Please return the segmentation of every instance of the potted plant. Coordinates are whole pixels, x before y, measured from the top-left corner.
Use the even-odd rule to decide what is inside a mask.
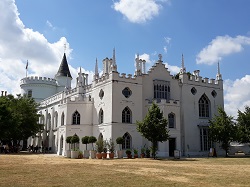
[[[106,140],[104,142],[103,140],[103,145],[102,158],[105,159],[107,158],[107,144],[108,144]]]
[[[84,155],[83,153],[84,157],[85,158],[89,158],[89,151],[87,149],[87,145],[89,142],[89,136],[85,136],[83,137],[82,138],[82,144],[85,144],[86,146],[86,150],[84,150]]]
[[[123,150],[121,149],[121,145],[122,145],[124,141],[123,137],[118,137],[116,140],[116,142],[119,146],[120,150],[117,150],[117,157],[119,158],[123,158]]]
[[[104,141],[102,139],[98,139],[98,141],[96,141],[96,151],[97,149],[96,158],[98,159],[102,159],[102,154],[104,146]]]
[[[130,149],[126,150],[127,159],[128,158],[132,158],[132,154],[130,153],[132,153]]]
[[[146,157],[149,158],[150,158],[150,149],[147,147],[145,151],[146,153]]]
[[[145,158],[145,148],[143,146],[141,149],[141,158]]]
[[[92,150],[89,151],[90,155],[90,158],[93,159],[96,157],[96,153],[94,149],[93,142],[94,144],[97,140],[96,137],[92,136],[90,136],[88,140],[88,142],[92,144]]]
[[[71,144],[71,140],[72,136],[68,136],[66,139],[66,143],[69,144],[69,148],[70,149],[66,150],[66,156],[67,158],[71,158],[71,148],[70,150]]]
[[[73,144],[73,149],[71,151],[71,158],[73,159],[78,158],[79,151],[77,147],[76,149],[76,144],[80,142],[80,141],[79,137],[75,134],[71,137],[71,144]]]
[[[134,154],[134,158],[138,158],[138,150],[137,149],[133,149]]]
[[[112,159],[114,158],[115,145],[112,139],[110,138],[109,142],[107,144],[108,149],[109,153],[109,158]]]
[[[78,159],[82,159],[83,157],[83,153],[84,152],[80,151],[78,153]]]

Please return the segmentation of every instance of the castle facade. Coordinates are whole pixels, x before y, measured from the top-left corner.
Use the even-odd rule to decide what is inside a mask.
[[[136,129],[136,121],[142,121],[146,115],[150,106],[155,102],[160,108],[164,115],[168,120],[168,125],[170,137],[168,141],[158,144],[158,157],[165,157],[174,156],[174,150],[179,150],[183,156],[200,155],[207,155],[210,148],[216,146],[209,140],[208,131],[209,121],[216,113],[219,106],[223,107],[223,83],[219,68],[215,79],[202,78],[198,69],[192,73],[186,72],[183,56],[182,59],[182,66],[180,71],[176,76],[171,75],[162,60],[161,54],[158,60],[146,73],[145,65],[146,61],[139,58],[138,54],[135,60],[136,67],[134,75],[121,73],[117,72],[117,65],[114,50],[112,58],[105,58],[102,62],[103,69],[102,74],[99,74],[97,60],[94,75],[91,85],[88,82],[88,74],[81,73],[81,68],[76,79],[76,86],[71,85],[72,77],[69,70],[65,53],[60,66],[54,79],[42,77],[26,77],[21,80],[21,85],[22,93],[34,98],[40,104],[39,111],[41,115],[39,123],[44,124],[44,129],[34,137],[29,138],[28,144],[35,146],[41,146],[50,147],[51,151],[60,155],[65,155],[68,148],[66,141],[66,137],[76,134],[81,138],[85,136],[94,136],[108,141],[111,137],[114,141],[118,137],[124,137],[125,140],[122,146],[123,150],[151,146],[151,142],[149,142],[138,133]],[[79,148],[84,151],[85,146],[80,143]]]

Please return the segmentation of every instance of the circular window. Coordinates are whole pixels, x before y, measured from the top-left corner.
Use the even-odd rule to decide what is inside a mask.
[[[104,96],[104,91],[101,89],[99,93],[99,97],[102,99]]]
[[[211,93],[211,95],[215,98],[217,95],[217,93],[214,89]]]
[[[132,95],[132,91],[127,87],[122,90],[122,94],[127,98],[128,98]]]
[[[195,89],[194,86],[191,90],[191,92],[194,96],[197,92],[196,87]]]

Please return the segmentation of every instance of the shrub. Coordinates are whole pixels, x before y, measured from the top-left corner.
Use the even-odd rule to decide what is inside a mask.
[[[86,144],[86,151],[87,149],[87,145],[89,142],[89,136],[85,136],[83,137],[82,138],[82,144]]]
[[[90,136],[88,140],[88,142],[92,144],[92,147],[94,151],[94,149],[93,143],[94,143],[97,141],[96,137],[92,136]]]

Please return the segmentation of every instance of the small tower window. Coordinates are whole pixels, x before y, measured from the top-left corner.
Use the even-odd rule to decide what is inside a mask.
[[[104,115],[103,111],[104,110],[100,109],[99,116],[99,124],[103,123]]]
[[[27,95],[30,99],[32,96],[32,90],[28,90],[28,93]]]
[[[127,98],[128,98],[132,95],[132,91],[127,87],[122,90],[122,94]]]
[[[101,100],[104,96],[104,91],[101,89],[99,93],[99,96]]]
[[[217,95],[217,93],[214,89],[211,93],[211,95],[215,98]]]
[[[194,86],[191,90],[191,92],[194,96],[197,92],[196,87],[195,89]]]

